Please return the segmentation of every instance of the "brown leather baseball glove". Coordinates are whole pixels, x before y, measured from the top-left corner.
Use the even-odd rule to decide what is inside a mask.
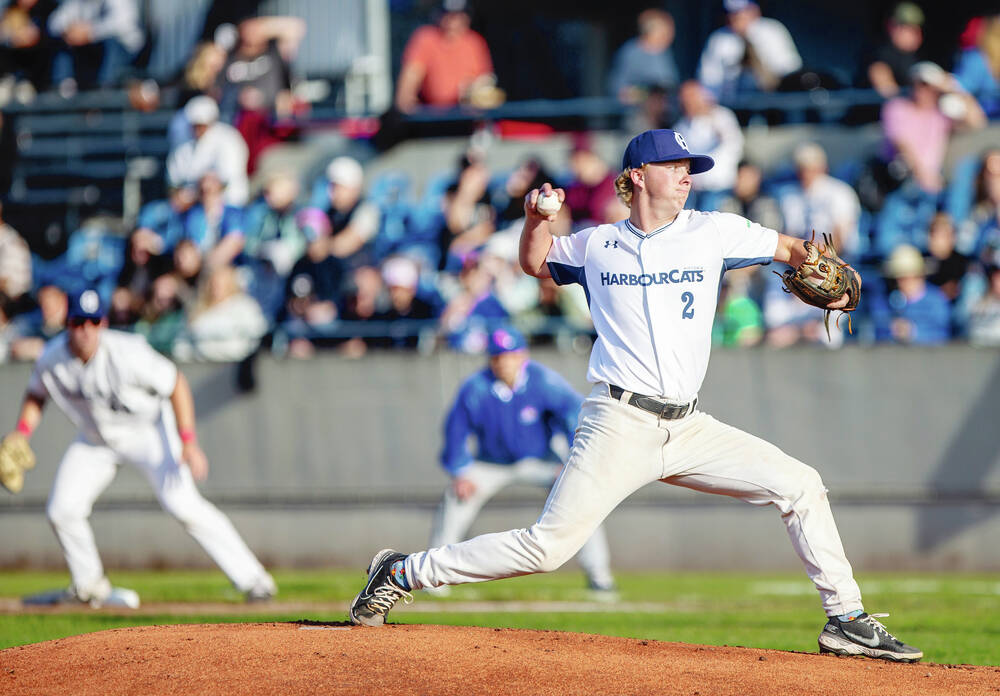
[[[848,305],[838,309],[848,315],[848,329],[852,333],[852,325],[849,313],[857,308],[860,298],[861,279],[859,273],[840,258],[833,246],[831,237],[824,233],[822,245],[816,245],[814,232],[812,240],[804,242],[807,253],[807,257],[797,269],[790,268],[780,275],[785,291],[793,294],[804,302],[825,310],[824,324],[829,338],[829,319],[831,310],[828,305],[842,298],[845,293],[849,296]],[[835,325],[839,326],[839,316]]]
[[[25,435],[18,431],[14,431],[7,435],[0,443],[0,483],[12,493],[20,493],[24,483],[24,472],[34,467],[36,462],[35,456]]]

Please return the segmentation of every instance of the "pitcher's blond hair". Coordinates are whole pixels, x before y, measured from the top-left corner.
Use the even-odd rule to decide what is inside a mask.
[[[631,208],[632,200],[634,191],[634,187],[630,177],[631,168],[626,168],[616,178],[614,184],[617,196],[625,206]]]

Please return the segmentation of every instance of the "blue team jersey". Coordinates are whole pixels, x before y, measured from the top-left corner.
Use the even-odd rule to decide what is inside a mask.
[[[449,473],[453,474],[474,459],[497,464],[513,464],[524,458],[558,459],[551,447],[552,436],[562,433],[571,445],[582,399],[565,379],[551,369],[529,360],[513,390],[496,378],[488,367],[470,376],[463,384],[447,417],[444,430],[445,441],[440,463]],[[467,444],[470,435],[476,438],[475,452],[470,452]]]

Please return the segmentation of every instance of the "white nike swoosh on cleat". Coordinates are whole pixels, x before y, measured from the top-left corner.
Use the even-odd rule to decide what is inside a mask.
[[[855,634],[849,634],[845,631],[844,633],[851,639],[863,645],[873,648],[877,648],[880,644],[880,639],[877,634],[870,638],[868,638]]]

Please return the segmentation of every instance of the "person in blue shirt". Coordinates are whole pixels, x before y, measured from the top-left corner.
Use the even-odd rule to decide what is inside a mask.
[[[948,299],[941,290],[927,282],[925,263],[920,251],[911,245],[902,244],[895,248],[885,263],[885,275],[895,281],[896,288],[883,298],[876,294],[873,298],[873,316],[877,340],[919,345],[945,344],[951,337],[951,309]]]
[[[199,181],[200,201],[190,209],[185,221],[184,240],[189,240],[195,245],[204,261],[211,266],[227,265],[233,262],[243,249],[245,242],[243,223],[243,210],[225,202],[224,196],[225,184],[216,172],[210,171],[203,175]]]
[[[572,443],[582,397],[556,372],[530,359],[525,338],[513,328],[505,327],[491,331],[488,341],[489,364],[465,380],[445,421],[445,440],[440,462],[452,480],[435,515],[430,548],[461,542],[483,505],[503,488],[516,483],[551,487],[560,474],[568,448]],[[615,598],[615,586],[610,567],[610,556],[603,526],[599,528],[576,555],[596,598]],[[476,448],[470,453],[468,443],[470,436],[475,438]],[[557,436],[564,436],[565,446],[560,449]]]
[[[1000,116],[1000,15],[986,20],[976,46],[964,50],[957,59],[954,74],[958,81],[968,92],[974,96],[989,118],[994,119]]]

